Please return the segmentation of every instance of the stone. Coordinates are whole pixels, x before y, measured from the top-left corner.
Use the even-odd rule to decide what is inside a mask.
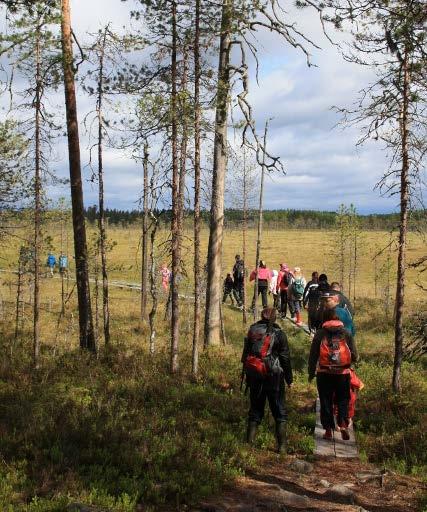
[[[319,482],[321,486],[327,488],[331,487],[331,483],[326,480],[322,479],[323,480],[319,480],[321,481]]]
[[[334,485],[327,490],[324,495],[340,503],[353,505],[355,500],[355,496],[353,491],[346,486],[338,484],[339,485]]]
[[[312,472],[313,470],[313,465],[309,462],[297,459],[295,459],[290,465],[289,467],[294,471],[301,474],[308,474]]]

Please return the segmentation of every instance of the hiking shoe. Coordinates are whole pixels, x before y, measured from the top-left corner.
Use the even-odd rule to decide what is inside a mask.
[[[347,428],[341,428],[341,435],[342,439],[348,441],[350,438],[349,432]]]
[[[323,439],[328,440],[332,440],[332,430],[330,429],[326,429],[324,435],[323,434]]]

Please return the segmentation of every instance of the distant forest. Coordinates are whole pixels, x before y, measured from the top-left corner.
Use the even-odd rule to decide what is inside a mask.
[[[338,212],[286,209],[288,210],[265,210],[263,216],[265,227],[269,229],[336,229]],[[399,221],[399,213],[392,213],[388,214],[379,214],[357,215],[360,224],[360,228],[366,230],[391,230],[397,228]],[[142,211],[136,210],[105,209],[105,213],[110,225],[128,225],[142,222]],[[237,209],[225,209],[225,226],[229,229],[240,229],[242,221],[242,211]],[[427,209],[411,212],[410,229],[421,229],[427,226]],[[154,212],[162,224],[170,224],[172,215],[171,210],[161,210]],[[98,208],[94,204],[85,211],[86,219],[91,223],[95,223],[98,217]],[[257,210],[248,211],[249,225],[256,226]],[[201,213],[203,221],[207,226],[209,222],[209,211],[205,210]],[[187,210],[186,215],[190,220],[192,216],[192,210]]]

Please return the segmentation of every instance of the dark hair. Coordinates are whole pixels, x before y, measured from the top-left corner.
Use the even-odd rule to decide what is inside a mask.
[[[319,281],[326,282],[328,281],[327,275],[325,274],[320,274],[319,279]]]
[[[313,278],[317,277],[318,279],[318,275],[319,276],[317,271],[313,271],[315,272],[312,272],[312,278]]]
[[[259,267],[262,268],[266,268],[266,263],[262,260],[260,260],[259,263]]]
[[[335,310],[336,309],[328,309],[324,308],[322,312],[322,323],[332,320],[339,320],[339,318]]]
[[[236,254],[235,257],[236,260],[239,260],[240,259],[240,255],[238,254]]]
[[[262,318],[269,321],[269,324],[273,324],[275,322],[276,318],[276,309],[271,307],[267,307],[262,310],[261,315]]]

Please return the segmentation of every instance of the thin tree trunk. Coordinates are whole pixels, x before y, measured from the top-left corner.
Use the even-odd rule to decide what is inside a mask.
[[[15,343],[17,342],[19,333],[19,323],[20,317],[19,308],[21,300],[22,290],[22,285],[23,269],[22,258],[21,253],[19,259],[18,274],[18,278],[17,289],[16,300],[15,323],[15,328],[14,339]],[[22,253],[22,246],[21,251]]]
[[[176,85],[177,75],[177,22],[176,18],[177,12],[176,0],[172,0],[172,10],[171,14],[172,34],[171,75],[171,103],[172,171],[172,271],[171,294],[172,311],[171,326],[171,340],[170,369],[171,373],[177,372],[179,367],[178,361],[179,339],[179,295],[178,274],[180,270],[180,244],[179,221],[179,176],[178,153],[177,141],[178,137],[177,126],[177,89]]]
[[[242,235],[243,255],[242,253],[243,261],[243,305],[242,303],[243,308],[242,315],[243,323],[246,324],[247,322],[246,299],[246,252],[247,226],[247,200],[248,198],[247,181],[246,154],[244,149],[243,156],[243,231]]]
[[[158,296],[156,282],[155,257],[155,239],[157,231],[158,225],[158,219],[152,214],[153,222],[153,226],[151,232],[150,238],[151,242],[150,251],[150,288],[152,300],[152,307],[149,315],[150,337],[149,351],[152,356],[155,351],[155,341],[156,337],[155,324],[155,317],[157,310],[158,300]]]
[[[201,74],[200,57],[200,0],[196,0],[194,52],[194,72],[195,76],[194,89],[194,170],[195,174],[194,181],[194,314],[193,335],[192,358],[192,373],[195,377],[198,373],[199,359],[199,348],[201,306],[200,308],[201,296],[200,239],[200,189],[201,173],[200,150],[200,120],[201,116],[200,101],[200,78]]]
[[[104,194],[103,148],[103,117],[102,113],[103,103],[103,92],[104,78],[103,74],[104,68],[104,57],[106,41],[106,29],[104,30],[103,42],[100,50],[98,88],[97,110],[98,122],[98,185],[99,207],[99,217],[98,222],[100,238],[100,247],[103,295],[103,318],[104,340],[105,345],[108,345],[110,341],[110,323],[109,300],[109,287],[108,282],[106,244],[107,239],[105,223]]]
[[[393,369],[392,387],[394,392],[400,392],[401,388],[401,368],[403,357],[403,349],[404,335],[403,330],[405,278],[406,262],[407,225],[408,217],[409,183],[409,163],[408,140],[409,129],[408,108],[410,89],[409,85],[410,79],[408,67],[408,48],[405,47],[403,66],[403,101],[401,123],[402,163],[400,190],[400,216],[397,279],[395,326],[395,349]]]
[[[254,320],[257,320],[258,316],[257,306],[258,298],[258,281],[259,283],[258,274],[258,268],[260,256],[260,251],[262,239],[263,217],[263,193],[264,189],[265,169],[265,158],[266,142],[268,127],[268,120],[265,125],[264,138],[264,149],[262,163],[261,177],[260,190],[259,201],[258,224],[257,234],[256,251],[256,262],[255,266],[256,272],[255,280],[254,301],[254,306],[253,310]]]
[[[96,346],[94,336],[88,271],[87,250],[83,195],[81,171],[80,152],[77,111],[74,78],[72,40],[69,0],[62,0],[61,5],[62,15],[61,24],[65,98],[69,157],[73,224],[75,253],[76,279],[78,295],[80,347],[96,353]]]
[[[212,199],[210,221],[210,230],[208,250],[208,265],[205,322],[204,344],[205,348],[212,344],[220,344],[220,329],[221,279],[221,268],[223,233],[224,215],[224,190],[227,161],[227,130],[228,108],[230,88],[230,38],[232,17],[231,12],[231,0],[223,0],[222,11],[217,93],[216,108],[213,175],[212,180]]]
[[[143,168],[143,215],[142,238],[141,251],[142,249],[141,268],[141,319],[143,322],[146,318],[147,301],[149,281],[148,276],[149,272],[148,263],[148,188],[148,164],[149,154],[147,141],[144,145]]]
[[[36,28],[36,73],[35,80],[36,84],[35,111],[35,169],[34,192],[34,291],[33,318],[33,366],[38,369],[39,362],[40,340],[40,254],[41,232],[41,125],[40,113],[41,109],[41,93],[42,89],[41,76],[40,27]]]

